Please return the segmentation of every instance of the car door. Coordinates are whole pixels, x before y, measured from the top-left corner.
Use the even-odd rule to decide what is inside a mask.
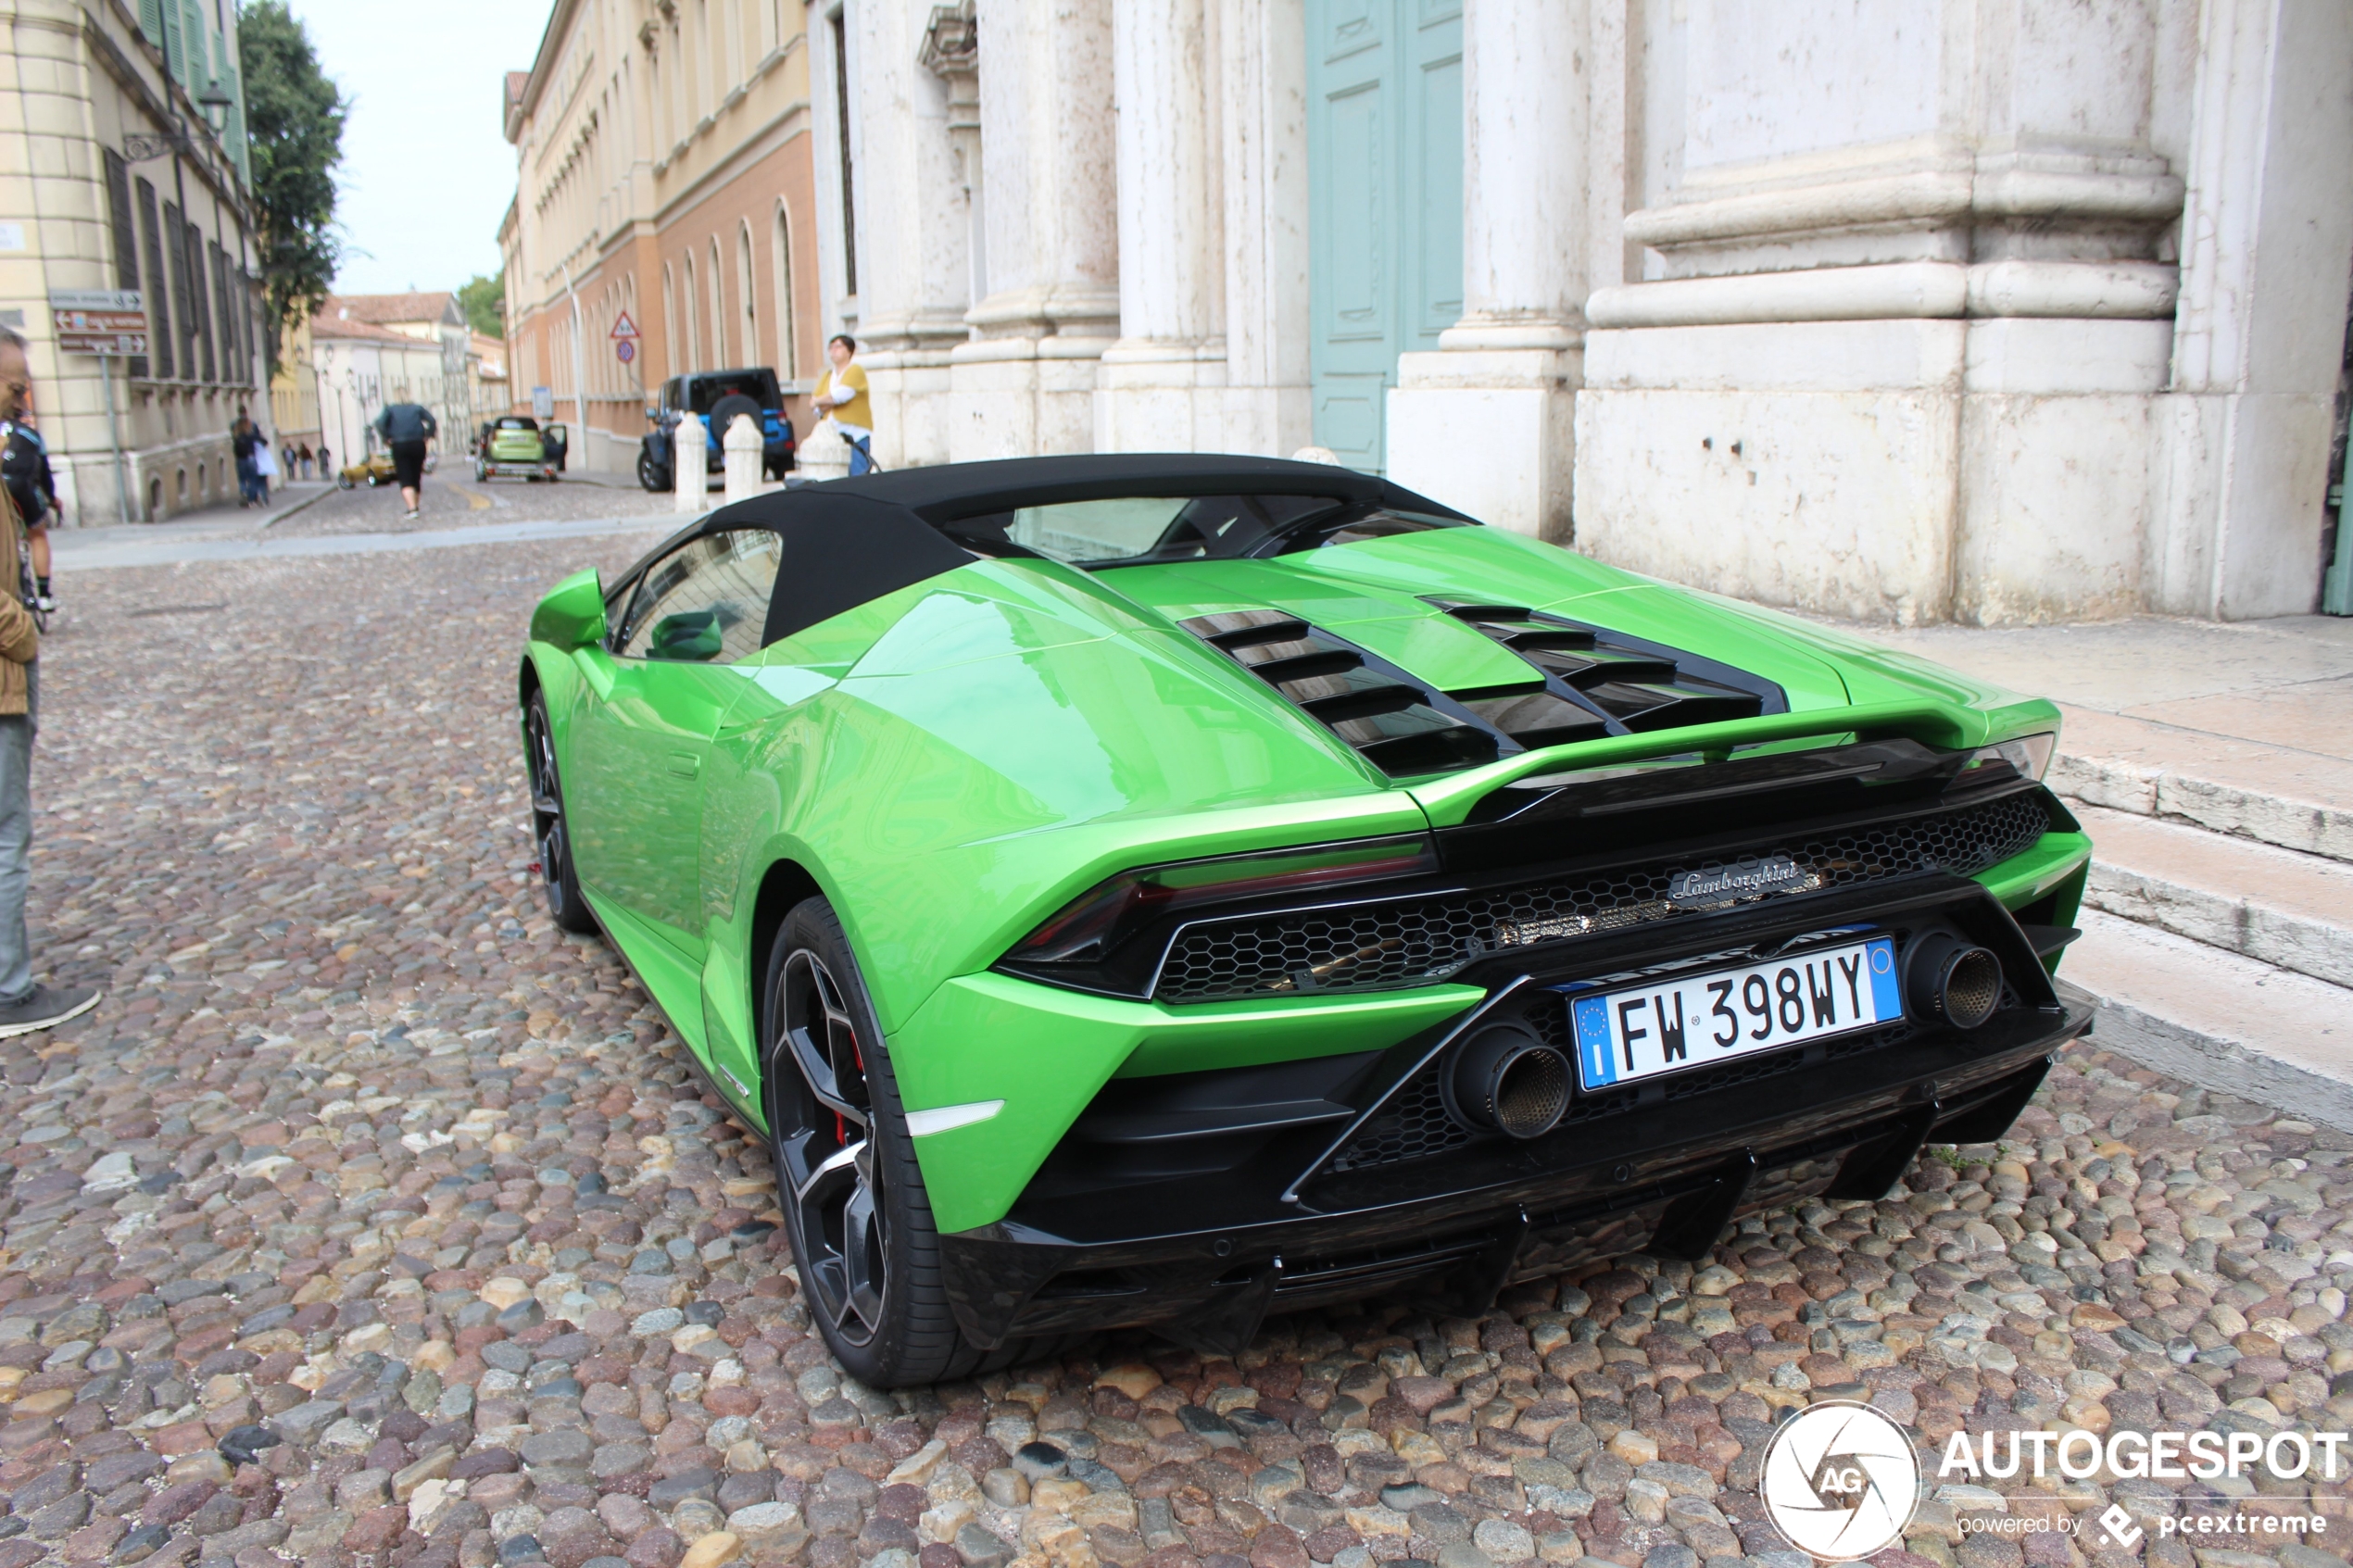
[[[588,676],[571,770],[575,862],[588,887],[648,922],[690,959],[701,957],[705,938],[700,893],[701,778],[723,718],[750,675],[735,666],[760,649],[777,569],[779,538],[765,528],[742,528],[700,534],[651,564],[635,585],[607,644],[580,655]]]

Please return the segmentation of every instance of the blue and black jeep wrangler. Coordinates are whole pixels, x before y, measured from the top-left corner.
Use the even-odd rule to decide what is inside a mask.
[[[792,424],[784,411],[781,389],[773,370],[765,368],[747,368],[698,372],[672,378],[661,384],[658,403],[647,409],[650,430],[642,438],[636,471],[642,487],[653,493],[673,489],[673,458],[675,429],[684,412],[704,416],[707,432],[707,473],[723,470],[723,434],[738,413],[750,413],[760,421],[763,435],[762,470],[767,478],[781,480],[795,465],[796,438]]]

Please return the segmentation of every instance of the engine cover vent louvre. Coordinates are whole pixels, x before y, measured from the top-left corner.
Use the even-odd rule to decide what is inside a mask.
[[[1431,689],[1361,647],[1279,610],[1246,609],[1189,618],[1178,624],[1225,653],[1392,778],[1478,766],[1526,749],[1526,745],[1471,708]]]
[[[1786,695],[1778,684],[1724,664],[1642,639],[1524,607],[1477,604],[1431,597],[1428,601],[1518,654],[1542,676],[1545,694],[1561,709],[1588,715],[1581,733],[1574,733],[1556,712],[1548,718],[1523,717],[1496,726],[1530,748],[1560,742],[1529,737],[1548,730],[1562,730],[1569,739],[1680,728],[1788,711]]]

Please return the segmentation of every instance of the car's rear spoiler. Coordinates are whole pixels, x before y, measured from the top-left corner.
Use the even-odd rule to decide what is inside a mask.
[[[1929,702],[1897,702],[1787,712],[1677,729],[1616,736],[1523,752],[1494,762],[1406,786],[1437,828],[1464,824],[1484,797],[1524,779],[1559,771],[1611,767],[1691,753],[1728,753],[1736,747],[1818,736],[1827,745],[1847,735],[1858,740],[1906,738],[1945,748],[1980,746],[1992,739],[1990,715]],[[2057,709],[2046,703],[2025,705],[2047,711],[2049,728],[2057,724]],[[2006,721],[2020,711],[2009,708]]]

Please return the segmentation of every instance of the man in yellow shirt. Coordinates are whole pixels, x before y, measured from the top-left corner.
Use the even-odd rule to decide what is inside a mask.
[[[812,402],[820,413],[830,418],[852,450],[848,472],[854,477],[875,470],[871,452],[872,420],[866,373],[854,361],[856,344],[852,337],[841,333],[829,340],[825,352],[833,368],[819,377]]]

